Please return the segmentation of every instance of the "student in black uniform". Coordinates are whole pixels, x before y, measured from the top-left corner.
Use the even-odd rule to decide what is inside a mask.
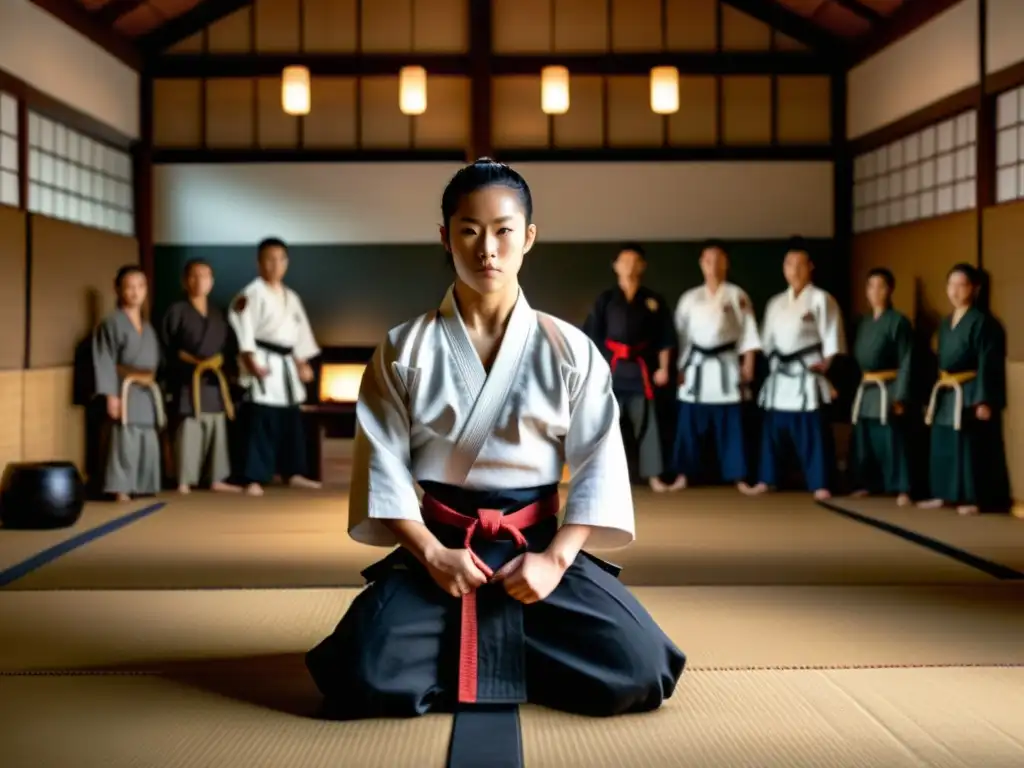
[[[654,491],[663,492],[669,487],[660,479],[664,466],[654,398],[655,387],[665,387],[670,379],[670,353],[675,344],[675,333],[672,314],[663,297],[642,284],[641,279],[646,267],[645,253],[641,245],[630,243],[621,248],[613,263],[618,285],[599,295],[584,327],[585,332],[605,354],[612,368],[614,392],[619,403],[624,440],[640,479],[646,480]]]

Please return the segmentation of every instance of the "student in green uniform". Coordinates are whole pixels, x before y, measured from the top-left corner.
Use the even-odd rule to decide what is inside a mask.
[[[884,268],[875,268],[869,274],[865,288],[870,310],[860,321],[857,329],[853,352],[861,371],[862,378],[853,403],[852,416],[853,429],[850,454],[851,478],[856,496],[880,493],[896,495],[898,505],[903,506],[910,504],[910,477],[903,418],[909,392],[912,363],[913,336],[911,323],[907,317],[893,309],[891,298],[896,283],[892,272]]]
[[[946,505],[955,505],[959,513],[966,515],[1008,509],[1011,503],[1008,474],[1001,424],[1001,412],[1006,406],[1005,367],[1001,330],[993,318],[976,306],[981,274],[970,264],[956,264],[948,274],[946,291],[954,311],[940,323],[937,343],[939,378],[933,389],[925,420],[931,428],[930,469],[931,499],[920,504],[921,508],[936,508]]]

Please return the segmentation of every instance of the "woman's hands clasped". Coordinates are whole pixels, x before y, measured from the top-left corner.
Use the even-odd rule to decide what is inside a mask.
[[[477,564],[468,549],[452,549],[441,547],[427,559],[426,566],[431,576],[441,589],[454,597],[459,598],[488,583],[502,583],[509,596],[525,604],[529,604],[544,600],[551,594],[561,581],[566,569],[551,556],[546,553],[524,553],[514,558],[494,573],[485,572]]]
[[[491,574],[486,573],[479,568],[468,549],[454,549],[440,547],[426,559],[426,566],[432,578],[447,593],[455,597],[461,597],[487,583]]]

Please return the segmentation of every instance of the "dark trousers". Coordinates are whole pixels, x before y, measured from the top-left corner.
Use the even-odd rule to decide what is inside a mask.
[[[931,427],[930,456],[930,476],[931,496],[952,504],[977,506],[984,511],[1005,511],[1013,506],[1000,415],[997,411],[991,421],[979,421],[970,413],[965,413],[961,432],[950,426],[937,424]]]
[[[911,490],[910,472],[902,421],[890,415],[888,424],[882,424],[880,419],[862,418],[853,426],[850,450],[850,475],[853,489],[857,491],[867,491],[872,493],[909,494]]]
[[[245,407],[245,444],[242,451],[243,463],[240,474],[245,483],[268,484],[277,473],[286,481],[297,474],[305,476],[308,471],[304,427],[300,408],[296,406],[279,407],[247,403]]]
[[[759,468],[759,481],[773,487],[779,485],[781,462],[788,449],[795,450],[808,490],[813,491],[830,488],[831,469],[834,465],[834,447],[831,440],[830,428],[822,411],[790,412],[769,410],[764,412],[764,417]]]
[[[718,472],[722,480],[733,483],[747,479],[748,474],[743,404],[702,404],[681,401],[678,405],[678,416],[673,458],[673,471],[694,480],[702,468],[703,449],[709,440],[714,446]]]
[[[664,466],[658,416],[655,400],[647,400],[643,393],[615,393],[620,409],[620,427],[631,472],[632,479],[646,481],[663,473]]]

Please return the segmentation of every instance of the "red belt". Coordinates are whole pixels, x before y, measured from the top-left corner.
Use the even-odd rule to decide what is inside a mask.
[[[505,516],[499,510],[479,509],[476,517],[462,514],[444,505],[429,495],[424,495],[422,508],[425,521],[454,527],[466,531],[464,544],[478,568],[490,579],[494,572],[472,550],[471,543],[474,536],[478,534],[491,541],[497,540],[502,532],[508,533],[520,548],[528,546],[523,531],[558,513],[560,502],[557,494],[553,494]],[[464,703],[475,703],[477,699],[478,671],[478,630],[476,592],[472,591],[462,597],[462,618],[460,639],[459,688],[459,702]]]
[[[620,360],[627,361],[635,361],[639,366],[644,386],[645,397],[649,400],[654,399],[654,392],[648,366],[644,358],[639,353],[647,344],[631,345],[606,339],[605,345],[612,353],[610,364],[611,371],[614,372],[617,364]]]

